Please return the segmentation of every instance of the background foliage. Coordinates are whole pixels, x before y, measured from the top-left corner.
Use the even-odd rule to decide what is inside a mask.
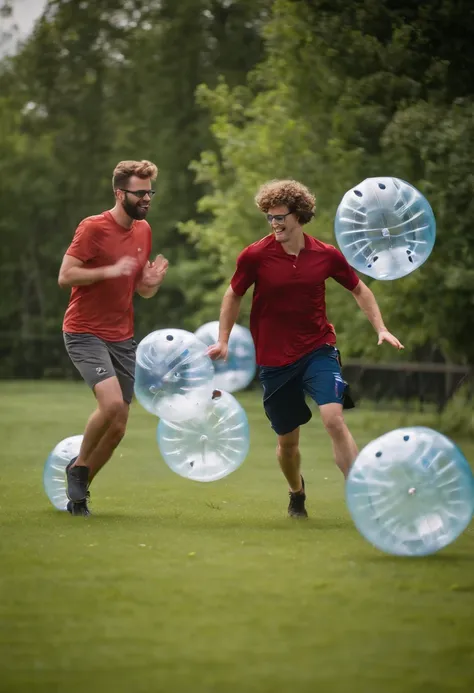
[[[80,219],[113,205],[109,178],[114,165],[123,158],[151,158],[160,168],[158,191],[151,215],[155,249],[170,258],[171,269],[157,301],[141,302],[137,315],[137,334],[170,324],[194,330],[203,320],[217,319],[220,301],[241,248],[268,232],[252,201],[260,184],[269,178],[289,177],[300,179],[317,193],[317,217],[307,230],[325,241],[334,242],[333,221],[338,202],[347,189],[371,175],[393,175],[410,181],[428,197],[437,217],[437,241],[430,260],[414,274],[394,282],[371,282],[388,325],[405,342],[405,359],[444,360],[470,365],[474,357],[470,328],[473,321],[474,256],[473,211],[474,105],[472,84],[474,15],[468,0],[419,2],[316,0],[117,0],[91,1],[49,0],[43,16],[15,56],[0,60],[0,236],[0,331],[2,335],[3,375],[18,370],[32,341],[58,338],[67,298],[55,282],[61,258]],[[347,293],[331,281],[328,286],[328,313],[336,328],[345,356],[375,360],[382,357],[371,328]],[[250,300],[245,300],[241,322],[247,321]]]

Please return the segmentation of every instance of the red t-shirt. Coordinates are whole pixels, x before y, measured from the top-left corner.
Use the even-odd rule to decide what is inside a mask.
[[[241,297],[253,283],[254,289],[250,319],[250,328],[255,343],[257,364],[263,366],[283,366],[292,363],[313,350],[325,344],[336,344],[335,328],[327,321],[325,299],[325,281],[331,277],[352,292],[360,280],[339,250],[304,233],[305,246],[297,256],[286,253],[281,244],[275,240],[273,235],[269,235],[244,249],[237,258],[237,268],[231,280],[232,291]]]
[[[69,303],[63,322],[63,331],[73,333],[90,333],[108,341],[121,341],[131,338],[134,330],[133,295],[143,269],[147,262],[151,251],[151,227],[145,220],[135,220],[130,230],[118,225],[110,211],[84,219],[77,228],[72,241],[66,253],[82,261],[87,269],[115,264],[123,256],[135,257],[138,261],[137,271],[133,275],[102,280],[89,285],[72,287]]]

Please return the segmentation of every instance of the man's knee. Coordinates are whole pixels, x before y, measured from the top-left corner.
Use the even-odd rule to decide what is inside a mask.
[[[129,406],[124,400],[122,391],[118,380],[115,375],[97,384],[94,389],[99,409],[109,424],[114,423],[119,420],[127,420]]]
[[[122,399],[121,403],[113,402],[108,409],[108,415],[109,423],[106,434],[108,443],[114,450],[119,444],[125,435],[128,418],[129,407]]]
[[[324,419],[323,420],[324,425],[331,437],[339,437],[345,435],[347,428],[344,418],[342,413],[336,413]]]
[[[116,388],[111,389],[107,392],[102,391],[99,401],[99,406],[100,410],[107,422],[107,439],[112,447],[116,447],[122,439],[125,433],[129,411],[129,405],[123,399],[121,391]]]
[[[109,398],[105,400],[101,403],[100,409],[102,413],[110,424],[111,425],[116,424],[124,419],[125,414],[124,410],[126,406],[128,408],[122,398]]]
[[[277,453],[278,457],[284,456],[285,457],[292,457],[298,454],[299,450],[299,428],[285,435],[278,436],[277,445]]]

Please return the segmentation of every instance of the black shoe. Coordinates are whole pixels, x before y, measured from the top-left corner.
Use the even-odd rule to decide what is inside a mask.
[[[71,515],[76,516],[88,516],[91,514],[88,508],[86,499],[80,501],[74,502],[70,500],[67,505],[67,510]]]
[[[290,502],[288,508],[288,516],[296,518],[307,518],[308,514],[305,507],[305,502],[306,498],[305,491],[305,485],[303,477],[301,477],[302,483],[302,492],[289,492]]]
[[[82,466],[72,466],[77,458],[73,458],[70,463],[66,467],[66,492],[68,499],[74,502],[85,501],[87,497],[89,471],[88,467]]]

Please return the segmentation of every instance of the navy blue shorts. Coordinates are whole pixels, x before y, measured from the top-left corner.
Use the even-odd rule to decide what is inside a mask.
[[[350,397],[347,384],[342,377],[339,350],[333,345],[324,345],[290,364],[280,367],[260,367],[259,378],[263,387],[263,399],[264,409],[274,431],[279,435],[285,435],[311,420],[312,413],[306,402],[307,394],[319,405],[334,403],[340,403],[346,408],[352,408],[354,405]]]

